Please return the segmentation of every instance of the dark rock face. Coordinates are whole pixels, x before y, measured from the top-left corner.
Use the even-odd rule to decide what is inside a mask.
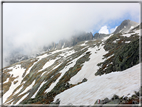
[[[123,33],[127,31],[132,27],[130,26],[135,26],[139,24],[130,20],[125,20],[120,24],[121,25],[117,27],[117,29],[112,33],[114,34],[121,33],[119,32]]]
[[[107,34],[103,34],[98,33],[94,34],[94,37],[92,38],[97,39],[101,39],[106,36],[107,36]]]
[[[129,37],[125,37],[121,35],[123,34],[116,34],[112,36],[107,40],[106,40],[104,48],[104,49],[109,52],[103,56],[105,57],[103,58],[107,58],[106,59],[105,61],[98,64],[98,66],[101,66],[95,74],[96,75],[100,75],[109,73],[117,71],[122,71],[131,67],[139,63],[139,36],[136,34],[133,35]],[[132,41],[129,43],[125,43],[125,41]],[[119,40],[115,43],[114,42],[115,40]]]

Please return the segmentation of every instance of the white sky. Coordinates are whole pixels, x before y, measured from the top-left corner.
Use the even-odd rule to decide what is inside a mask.
[[[53,41],[57,41],[64,38],[69,38],[69,37],[77,32],[82,31],[91,32],[99,30],[103,26],[108,22],[124,18],[125,16],[129,15],[131,19],[138,20],[139,20],[140,8],[140,4],[138,3],[84,3],[10,3],[4,3],[3,6],[3,46],[4,58],[8,56],[10,52],[19,48],[22,53],[29,54],[39,51],[41,47]]]

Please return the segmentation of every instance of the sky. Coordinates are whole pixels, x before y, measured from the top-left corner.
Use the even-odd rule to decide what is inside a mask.
[[[42,47],[51,43],[52,42],[56,42],[60,40],[61,39],[68,39],[77,32],[85,31],[86,32],[91,32],[94,34],[98,32],[106,33],[108,34],[110,33],[126,19],[129,19],[133,21],[139,22],[140,16],[140,4],[138,3],[3,3],[3,59],[4,59],[10,55],[12,51],[19,51],[20,53],[29,55],[37,52],[41,51]],[[5,62],[2,63],[5,65]]]

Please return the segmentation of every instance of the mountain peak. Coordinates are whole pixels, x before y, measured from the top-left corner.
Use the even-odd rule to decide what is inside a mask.
[[[130,20],[128,19],[126,20],[124,20],[117,28],[113,33],[113,34],[127,32],[133,25],[133,27],[137,25],[138,25],[138,23]]]
[[[129,20],[125,20],[120,24],[127,24],[132,20],[127,19]]]

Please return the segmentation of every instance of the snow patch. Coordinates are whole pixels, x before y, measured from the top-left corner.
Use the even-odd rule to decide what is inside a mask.
[[[132,41],[125,41],[125,43],[130,43]]]
[[[3,95],[3,101],[4,103],[7,99],[12,93],[20,84],[23,78],[22,77],[22,76],[26,69],[22,68],[21,69],[21,65],[17,65],[9,68],[13,70],[9,72],[12,76],[13,74],[13,77],[18,77],[14,80],[16,81],[17,80],[19,81],[15,84],[12,82],[10,87],[8,91]]]
[[[121,40],[119,39],[121,38],[114,40],[113,43],[117,43],[117,41]]]
[[[42,82],[40,86],[33,96],[30,98],[35,98],[36,95],[40,89],[46,82],[44,82],[46,81]]]
[[[89,41],[85,41],[84,43],[79,46],[86,46],[86,43]]]
[[[123,29],[118,32],[121,33]]]
[[[64,45],[61,47],[64,48],[65,44],[64,42]]]
[[[110,34],[109,36],[103,38],[102,41],[105,41],[106,40],[114,34]]]
[[[9,80],[9,78],[6,78],[6,81],[2,83],[4,84],[8,82]]]
[[[114,56],[114,54],[111,55],[104,59],[106,59],[106,60]]]
[[[40,59],[38,61],[42,59],[43,58],[47,57],[49,55],[46,54],[36,57]]]
[[[57,59],[53,59],[55,60],[50,60],[47,62],[45,64],[42,69],[44,69],[52,65]]]
[[[34,62],[32,66],[28,69],[25,75],[25,77],[28,73],[29,75],[29,73],[32,68],[38,61],[37,61],[35,62]]]
[[[134,28],[134,26],[132,26],[131,25],[130,30]]]
[[[129,37],[133,34],[124,34],[121,36]]]
[[[136,30],[135,33],[137,33],[140,37],[140,34],[141,30]]]
[[[30,86],[29,84],[28,88],[27,86],[25,90],[18,95],[19,96],[23,94],[29,90],[32,89],[33,85],[35,84],[36,80],[34,80]]]
[[[29,95],[29,93],[27,93],[14,105],[17,105]]]

